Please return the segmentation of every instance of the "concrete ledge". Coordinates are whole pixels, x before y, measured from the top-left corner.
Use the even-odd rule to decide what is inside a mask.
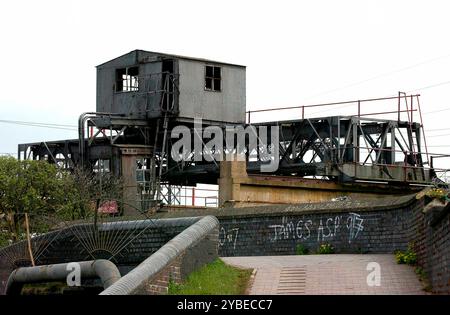
[[[374,200],[405,195],[419,192],[422,187],[374,183],[375,182],[342,183],[325,180],[299,178],[288,176],[252,175],[247,173],[245,161],[234,160],[230,161],[223,161],[220,163],[219,194],[219,205],[224,206],[231,204],[235,207],[241,207],[256,206],[262,204],[281,204],[312,203],[325,202],[343,196],[349,197],[356,200]],[[364,168],[374,175],[368,177],[377,177],[377,170],[370,168]],[[354,171],[354,167],[363,167],[361,166],[351,165],[350,172]]]
[[[416,194],[406,195],[407,196],[389,197],[373,200],[358,200],[334,201],[315,203],[306,203],[278,205],[268,205],[241,207],[236,208],[232,207],[214,208],[207,208],[202,210],[186,208],[185,210],[179,209],[175,211],[171,211],[164,213],[155,214],[152,218],[158,219],[175,217],[189,217],[197,215],[212,215],[220,219],[226,219],[252,217],[271,217],[283,215],[312,214],[329,213],[331,212],[336,213],[352,211],[364,212],[368,211],[387,210],[409,206],[416,202]]]

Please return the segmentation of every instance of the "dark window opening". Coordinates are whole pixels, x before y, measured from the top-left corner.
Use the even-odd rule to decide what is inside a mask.
[[[138,76],[139,72],[139,68],[137,67],[130,67],[126,68],[121,68],[116,70],[116,90],[117,92],[121,92],[138,91],[139,87],[138,88],[139,83]]]
[[[210,66],[206,66],[206,77],[213,77],[213,68],[215,67]]]
[[[207,77],[205,80],[205,89],[210,90],[212,90],[212,84],[213,80],[212,79]]]
[[[214,91],[221,91],[221,67],[213,66],[206,66],[205,73],[205,90]]]
[[[99,173],[108,173],[111,171],[110,164],[110,160],[108,159],[98,159],[95,163],[93,168],[94,172]]]
[[[170,59],[167,59],[162,61],[162,75],[163,89],[165,92],[162,96],[162,103],[164,110],[169,110],[173,109],[174,103],[174,95],[175,91],[174,80],[174,60]]]
[[[216,91],[221,91],[221,80],[220,78],[218,79],[214,79],[213,84],[213,89]]]
[[[170,59],[165,59],[167,60],[163,60],[162,65],[162,71],[164,72],[173,73],[174,71],[174,60]]]

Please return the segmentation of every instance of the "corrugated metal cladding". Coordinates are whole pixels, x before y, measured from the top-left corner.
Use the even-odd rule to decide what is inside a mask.
[[[246,89],[246,70],[243,66],[203,59],[172,55],[139,50],[135,50],[97,66],[97,111],[125,114],[127,117],[139,119],[149,119],[163,116],[166,109],[171,115],[183,118],[193,118],[198,117],[209,120],[239,123],[245,122]],[[209,73],[213,69],[207,67],[214,67],[213,78],[208,79]],[[214,81],[214,89],[209,85]]]

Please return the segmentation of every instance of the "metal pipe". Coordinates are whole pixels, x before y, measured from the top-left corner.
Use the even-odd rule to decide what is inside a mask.
[[[194,245],[211,233],[218,233],[219,226],[219,222],[217,218],[213,216],[205,216],[179,234],[146,259],[139,265],[123,277],[112,286],[100,293],[100,295],[127,295],[132,294],[149,279],[151,279],[169,265],[173,260],[190,247]]]
[[[68,265],[71,263],[61,263],[61,264],[34,266],[36,267],[22,267],[14,270],[10,275],[7,282],[5,290],[5,295],[20,295],[23,285],[30,283],[35,283],[66,280],[67,277],[72,270],[68,269]],[[105,289],[113,284],[121,278],[120,272],[119,271],[115,264],[110,261],[102,259],[97,260],[77,262],[80,267],[80,275],[81,279],[85,279],[100,278],[102,284]]]
[[[85,153],[85,142],[84,144],[85,138],[84,139],[85,134],[84,127],[86,121],[91,118],[94,117],[99,116],[118,117],[122,117],[125,115],[121,114],[114,113],[100,112],[84,112],[79,116],[78,123],[79,148],[80,162],[80,164],[82,168],[84,167]]]

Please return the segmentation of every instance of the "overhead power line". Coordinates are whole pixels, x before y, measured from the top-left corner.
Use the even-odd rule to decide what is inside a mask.
[[[450,130],[450,128],[438,128],[436,129],[428,129],[425,131],[429,132],[434,131],[432,132],[437,131]]]
[[[449,111],[450,109],[450,108],[446,108],[444,109],[437,110],[426,112],[424,112],[423,115],[429,114],[442,112],[447,111]]]
[[[49,123],[35,122],[25,121],[7,120],[0,120],[2,122],[20,123],[34,124],[47,125],[51,126],[66,127],[78,127],[75,125],[61,124]]]
[[[436,87],[448,84],[450,84],[450,80],[448,81],[446,81],[438,83],[431,85],[426,86],[419,88],[407,91],[404,93],[409,93],[415,91],[421,91],[427,89]]]
[[[405,71],[419,66],[433,62],[438,60],[443,59],[450,57],[450,54],[449,54],[441,56],[430,59],[414,64],[387,72],[378,75],[365,79],[354,82],[341,87],[336,88],[325,91],[308,97],[304,100],[308,100],[315,97],[329,94],[338,91],[346,89],[355,86],[371,81],[387,76],[397,73]],[[434,87],[435,86],[431,86],[429,87],[420,88],[422,89]]]
[[[73,125],[56,124],[50,123],[31,122],[27,121],[4,120],[0,120],[0,123],[14,124],[17,125],[28,126],[45,128],[54,129],[66,130],[70,130],[72,131],[77,130],[77,127]]]
[[[423,87],[410,90],[405,92],[405,93],[418,92],[428,89],[441,86],[443,85],[450,84],[450,80],[448,81],[440,82],[435,84],[429,85]],[[342,106],[333,108],[333,110],[347,108],[351,106],[353,106],[356,104],[348,104]],[[427,112],[422,113],[425,114],[423,115],[427,114],[444,111],[450,110],[450,109],[441,109],[443,110],[439,110]],[[311,115],[324,112],[330,111],[330,109],[326,109],[328,110],[322,110],[311,113],[309,114]],[[396,95],[394,95],[390,95],[386,97],[392,97]]]
[[[450,134],[440,134],[438,135],[428,135],[425,137],[430,138],[437,137],[450,136]]]

